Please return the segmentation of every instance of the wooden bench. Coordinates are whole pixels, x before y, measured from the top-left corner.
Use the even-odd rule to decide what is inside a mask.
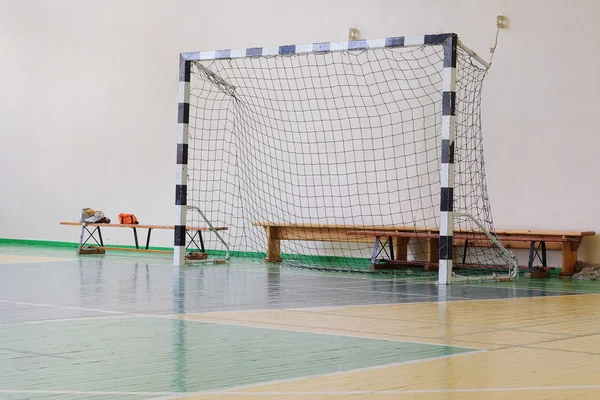
[[[354,225],[319,224],[303,223],[284,223],[262,222],[254,222],[253,226],[260,226],[264,228],[267,236],[267,255],[265,260],[269,262],[281,262],[280,245],[281,240],[321,241],[330,242],[353,242],[372,243],[373,238],[367,235],[357,235],[349,236],[348,231],[364,229],[370,229],[375,230],[380,229],[411,232],[418,231],[427,232],[426,228],[420,228],[397,226],[376,226]]]
[[[162,253],[172,253],[172,251],[160,250],[153,250],[149,249],[151,234],[152,230],[157,229],[174,230],[174,225],[156,225],[138,224],[92,223],[68,222],[60,222],[60,225],[81,226],[81,233],[77,253],[82,254],[87,252],[82,250],[84,245],[91,239],[103,250],[119,250]],[[101,228],[128,228],[133,230],[135,245],[135,249],[111,247],[105,247],[102,235]],[[201,253],[205,253],[204,242],[202,235],[202,231],[209,231],[212,229],[205,227],[186,226],[186,234],[190,242],[187,247],[194,243]],[[146,240],[145,248],[141,249],[138,240],[137,229],[148,229]],[[223,231],[229,229],[226,227],[213,227],[218,231]],[[86,231],[89,236],[84,240]],[[90,232],[89,228],[93,228]],[[90,251],[92,254],[94,251]]]
[[[407,260],[409,239],[414,238],[427,239],[426,261],[422,262],[426,266],[435,266],[439,261],[439,239],[437,229],[429,229],[425,227],[401,226],[330,225],[329,224],[254,222],[253,226],[260,226],[264,228],[267,236],[267,252],[266,261],[275,262],[281,262],[280,245],[280,240],[287,240],[373,243],[374,239],[377,248],[381,243],[381,237],[388,238],[384,245],[388,245],[394,260],[400,263]],[[541,259],[543,268],[547,266],[546,250],[562,250],[562,267],[561,276],[572,276],[575,272],[575,265],[577,261],[577,251],[583,237],[596,235],[594,231],[553,231],[531,230],[496,230],[495,234],[505,248],[530,249],[528,268],[532,268],[535,256],[541,252]],[[466,232],[454,230],[454,246],[489,247],[493,244],[482,232]]]

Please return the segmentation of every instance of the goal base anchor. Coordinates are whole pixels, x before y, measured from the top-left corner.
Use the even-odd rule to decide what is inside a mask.
[[[76,254],[84,255],[97,254],[105,254],[105,248],[103,247],[89,246],[84,246],[78,250],[77,249]]]

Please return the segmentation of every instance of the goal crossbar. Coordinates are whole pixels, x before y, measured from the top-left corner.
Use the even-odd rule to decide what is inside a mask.
[[[434,34],[411,36],[402,36],[377,39],[336,42],[321,42],[309,44],[290,45],[286,45],[266,47],[255,47],[243,49],[229,49],[199,52],[186,52],[180,54],[182,61],[197,61],[254,57],[277,56],[308,53],[333,52],[340,51],[357,51],[369,49],[404,47],[412,47],[428,45],[443,45],[448,39],[457,36],[452,33],[443,33],[441,34]]]

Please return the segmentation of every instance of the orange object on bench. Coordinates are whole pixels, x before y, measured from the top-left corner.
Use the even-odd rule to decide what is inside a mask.
[[[134,214],[128,214],[122,213],[118,215],[120,224],[139,224],[139,222],[137,218]]]

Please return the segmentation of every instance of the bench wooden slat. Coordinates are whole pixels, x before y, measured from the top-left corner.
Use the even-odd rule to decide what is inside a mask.
[[[357,230],[353,231],[346,231],[347,235],[359,235],[370,236],[395,237],[418,238],[438,238],[439,234],[432,232],[416,232],[384,230]]]
[[[284,228],[320,229],[335,229],[356,230],[363,229],[374,230],[372,229],[381,230],[411,231],[428,232],[432,230],[431,228],[415,226],[397,226],[383,225],[379,226],[373,225],[360,225],[328,224],[300,223],[289,223],[281,222],[283,223],[267,222],[253,222],[253,226],[267,227]]]
[[[334,224],[297,223],[279,222],[268,222],[256,221],[252,223],[255,226],[268,227],[293,228],[295,227],[305,229],[336,229],[359,230],[385,230],[409,232],[438,232],[439,228],[430,228],[422,226],[382,225]],[[496,235],[522,235],[527,236],[532,235],[537,236],[574,237],[593,236],[597,233],[593,231],[570,231],[536,230],[521,230],[495,229]],[[463,230],[457,227],[453,232],[471,232],[468,230]]]
[[[98,223],[86,223],[85,226],[97,227],[95,226],[104,227],[133,228],[152,229],[168,229],[173,230],[175,226],[171,225],[154,225],[134,224]],[[200,227],[186,226],[186,230],[199,231],[208,231],[211,229],[207,227]],[[70,222],[60,222],[61,225],[82,226],[84,223],[76,222]],[[228,227],[215,227],[215,230],[219,231],[228,230]]]
[[[595,236],[595,231],[559,231],[537,230],[501,230],[495,229],[494,232],[497,236],[512,237],[518,236],[529,237],[567,238],[580,238],[586,236]],[[420,232],[438,233],[440,229],[427,229],[423,228],[414,230],[407,226],[406,229],[396,229],[399,227],[386,226],[388,227],[369,227],[364,230],[394,231],[396,230]],[[457,228],[452,231],[456,234],[462,234],[460,233],[468,234],[473,232],[472,228],[471,230]]]
[[[393,237],[424,238],[438,238],[440,234],[433,232],[424,233],[420,232],[398,232],[383,230],[359,230],[355,231],[348,231],[347,235],[363,235],[370,236]],[[570,238],[555,236],[541,236],[509,235],[497,235],[499,240],[530,241],[541,241],[566,242],[575,240]],[[489,238],[483,233],[473,232],[454,233],[453,238],[458,239],[489,240]]]
[[[592,236],[596,235],[594,231],[563,231],[541,230],[508,230],[496,229],[495,232],[496,234],[517,235],[526,235],[549,236],[558,236],[575,237]]]

